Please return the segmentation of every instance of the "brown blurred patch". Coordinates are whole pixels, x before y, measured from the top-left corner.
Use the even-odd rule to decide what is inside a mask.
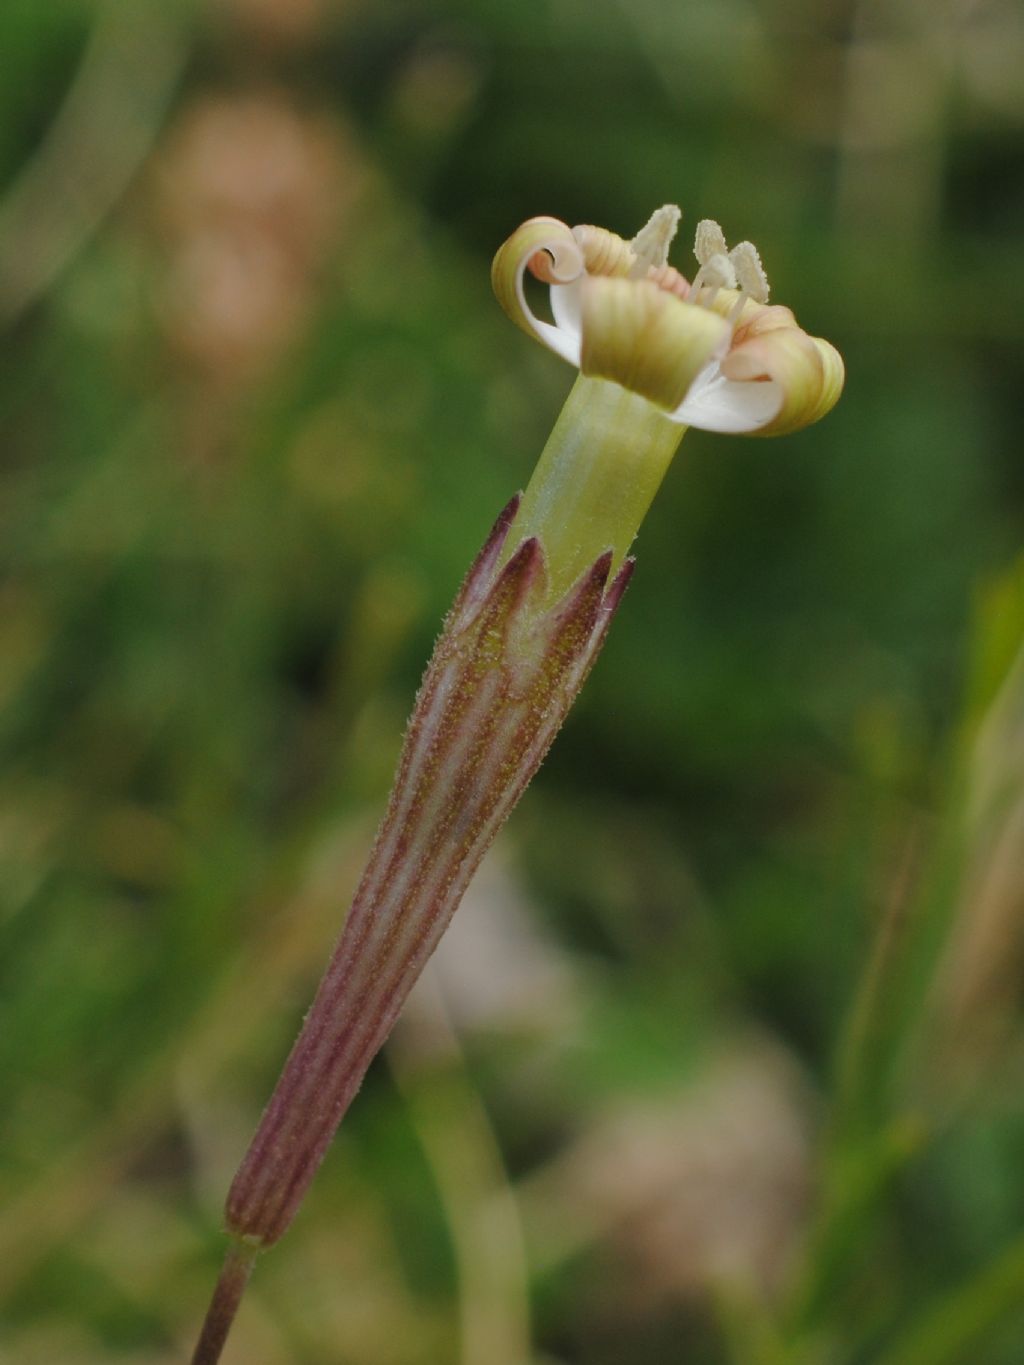
[[[558,1258],[599,1237],[608,1238],[625,1263],[623,1294],[644,1308],[662,1299],[693,1300],[725,1290],[771,1296],[780,1292],[798,1249],[810,1193],[811,1109],[808,1092],[792,1059],[773,1043],[755,1038],[723,1050],[693,1082],[675,1094],[616,1106],[599,1116],[568,1152],[528,1185],[527,1229],[546,1246],[541,1258]]]
[[[301,334],[310,317],[331,251],[337,247],[347,214],[364,178],[360,162],[337,120],[300,110],[282,93],[268,90],[249,94],[204,96],[188,106],[169,134],[159,160],[155,199],[159,231],[168,257],[158,301],[160,321],[172,347],[192,370],[220,387],[235,388],[255,382],[277,363]]]
[[[291,45],[301,43],[313,37],[323,20],[326,7],[325,0],[211,0],[211,8],[215,16],[248,34],[256,40],[269,46]]]

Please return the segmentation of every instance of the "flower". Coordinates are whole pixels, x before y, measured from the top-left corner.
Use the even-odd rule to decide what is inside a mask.
[[[697,229],[698,270],[690,283],[666,263],[680,210],[666,205],[629,244],[606,230],[537,218],[523,225],[498,252],[492,273],[498,298],[516,323],[581,369],[525,492],[509,501],[472,568],[439,637],[409,722],[386,814],[319,990],[229,1192],[225,1217],[233,1242],[203,1327],[192,1365],[216,1365],[257,1252],[277,1242],[293,1218],[342,1118],[487,849],[535,773],[599,653],[634,567],[629,547],[689,424],[725,431],[778,432],[805,425],[828,411],[842,390],[843,364],[832,347],[800,330],[788,309],[767,306],[768,286],[757,252],[749,242],[729,250],[717,225],[705,220]],[[525,269],[551,284],[553,324],[536,319],[524,299]]]
[[[801,330],[789,308],[768,304],[769,286],[756,248],[748,241],[729,249],[720,226],[709,219],[697,224],[695,247],[698,269],[691,282],[668,263],[668,250],[681,216],[679,208],[666,204],[630,242],[605,229],[584,224],[573,228],[551,217],[529,219],[499,249],[492,268],[492,282],[500,304],[515,323],[586,375],[611,380],[649,400],[676,424],[725,433],[776,435],[791,432],[822,418],[838,400],[844,381],[843,361],[832,345]],[[523,277],[527,271],[550,286],[551,323],[536,317],[526,300]]]

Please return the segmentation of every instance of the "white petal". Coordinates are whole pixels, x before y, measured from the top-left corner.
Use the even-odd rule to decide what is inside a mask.
[[[738,434],[753,431],[771,421],[781,410],[783,399],[782,386],[771,380],[734,381],[722,376],[716,364],[695,381],[681,405],[670,414],[671,420],[706,431]]]
[[[558,328],[578,338],[581,334],[581,301],[583,276],[569,283],[562,285],[552,285],[550,289],[550,303],[555,322]]]
[[[532,316],[532,324],[535,332],[548,347],[562,358],[578,368],[581,362],[581,335],[543,321]]]

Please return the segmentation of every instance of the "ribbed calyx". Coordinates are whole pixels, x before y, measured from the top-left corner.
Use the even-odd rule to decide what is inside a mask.
[[[429,665],[407,731],[391,800],[343,931],[308,1016],[228,1196],[227,1223],[233,1234],[268,1247],[284,1233],[369,1065],[389,1033],[407,995],[444,930],[480,860],[540,764],[599,651],[634,566],[628,559],[609,583],[612,551],[604,553],[553,603],[546,590],[545,553],[537,537],[526,538],[503,564],[502,553],[520,502],[518,495],[504,509],[456,599]]]

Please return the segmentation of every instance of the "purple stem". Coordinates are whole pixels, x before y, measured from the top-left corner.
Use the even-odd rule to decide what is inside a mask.
[[[258,1247],[234,1242],[227,1254],[202,1329],[192,1360],[191,1365],[217,1365],[244,1291],[253,1269]]]

